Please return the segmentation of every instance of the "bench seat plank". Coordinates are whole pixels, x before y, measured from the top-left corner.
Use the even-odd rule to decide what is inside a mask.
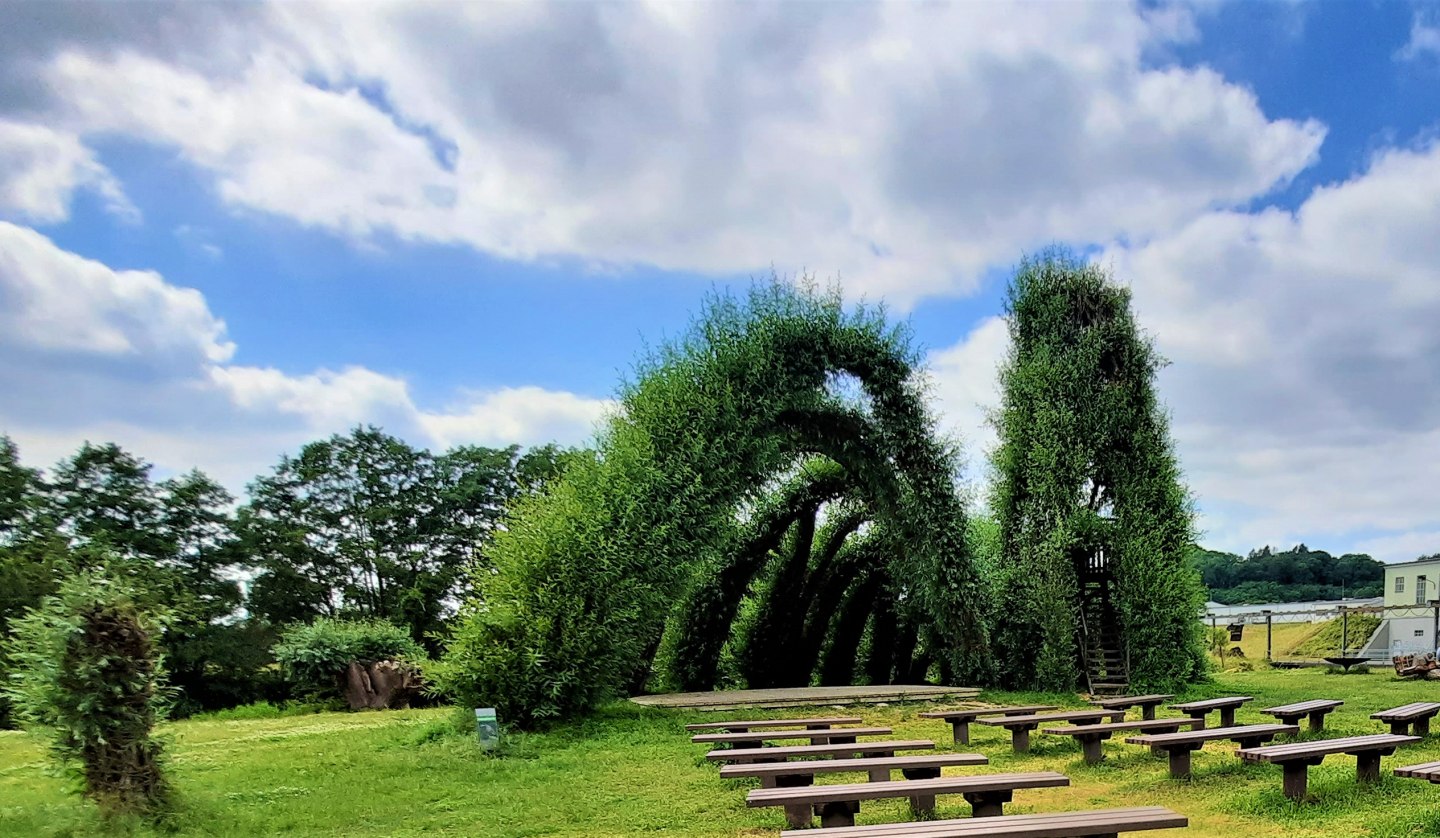
[[[775,806],[785,806],[790,827],[808,826],[809,816],[803,807],[813,807],[821,817],[822,826],[852,826],[861,801],[894,798],[910,798],[913,811],[918,814],[933,811],[937,795],[961,794],[971,804],[973,817],[982,819],[1000,816],[1016,790],[1068,786],[1070,781],[1064,775],[1049,771],[1037,772],[947,777],[913,780],[756,789],[748,793],[746,803],[751,808]]]
[[[1351,754],[1357,756],[1357,783],[1371,783],[1379,780],[1381,757],[1392,753],[1400,746],[1421,741],[1421,737],[1390,734],[1370,735],[1240,749],[1235,752],[1243,761],[1278,763],[1283,769],[1283,791],[1285,796],[1298,801],[1305,797],[1309,767],[1320,764],[1326,756],[1337,754]]]
[[[1258,712],[1274,716],[1283,723],[1294,724],[1302,717],[1309,717],[1309,731],[1317,732],[1323,729],[1323,720],[1325,715],[1343,705],[1344,701],[1329,699],[1318,699],[1262,709]]]
[[[782,832],[781,838],[988,838],[1002,836],[1009,838],[1079,838],[1083,836],[1186,827],[1189,819],[1171,810],[1161,807],[1135,807],[1076,812],[1009,815],[978,820],[971,818],[897,824],[884,824],[854,827]]]
[[[1220,727],[1230,727],[1235,725],[1235,713],[1237,708],[1244,704],[1253,700],[1252,696],[1230,696],[1169,705],[1169,709],[1185,713],[1201,721],[1198,727],[1205,727],[1204,719],[1210,712],[1218,710],[1220,714]]]
[[[1039,714],[978,718],[976,722],[983,725],[1004,727],[1011,731],[1012,739],[1012,747],[1015,753],[1020,754],[1028,753],[1030,742],[1030,732],[1043,724],[1054,722],[1098,723],[1101,719],[1110,718],[1116,721],[1123,721],[1124,712],[1119,710],[1095,709]]]
[[[758,743],[762,741],[775,741],[797,739],[809,739],[816,744],[822,744],[827,741],[842,739],[853,740],[857,737],[882,736],[893,735],[893,730],[889,727],[834,727],[825,729],[785,730],[698,734],[691,737],[693,743]]]
[[[1165,752],[1168,756],[1170,775],[1173,779],[1185,779],[1191,776],[1191,753],[1202,748],[1206,742],[1221,740],[1235,741],[1242,747],[1256,747],[1280,735],[1296,735],[1299,731],[1298,725],[1270,724],[1237,726],[1135,736],[1126,738],[1126,743],[1150,746],[1153,751]]]
[[[1337,754],[1375,750],[1392,749],[1401,745],[1410,744],[1421,741],[1419,737],[1388,734],[1367,735],[1281,744],[1237,750],[1237,754],[1244,760],[1254,762],[1283,762]]]
[[[1148,694],[1133,696],[1122,696],[1092,699],[1091,703],[1104,708],[1124,710],[1137,706],[1141,708],[1143,720],[1150,720],[1155,718],[1156,708],[1164,702],[1174,698],[1174,694]]]
[[[955,745],[969,745],[969,723],[982,716],[993,716],[997,715],[1012,716],[1027,715],[1059,709],[1056,705],[1041,705],[1037,704],[996,707],[983,707],[923,712],[918,715],[922,718],[943,719],[952,724],[953,738]]]
[[[1049,728],[1041,728],[1044,734],[1070,736],[1080,741],[1085,763],[1089,765],[1099,764],[1104,758],[1101,742],[1117,732],[1136,731],[1176,731],[1182,726],[1198,724],[1197,720],[1190,718],[1171,718],[1107,723]]]
[[[764,728],[813,727],[831,726],[862,723],[863,719],[859,717],[848,716],[846,717],[829,717],[794,719],[748,720],[697,723],[684,725],[686,731],[704,731],[708,730],[727,731],[741,731]]]
[[[1432,783],[1440,783],[1440,762],[1431,762],[1395,768],[1394,772],[1395,776],[1427,780]]]
[[[929,755],[826,760],[791,761],[775,763],[749,763],[721,766],[720,778],[729,779],[745,777],[772,778],[779,776],[811,775],[824,773],[869,772],[875,777],[882,771],[887,780],[892,770],[911,771],[929,769],[937,771],[943,767],[986,765],[990,762],[985,755],[974,753],[949,753]]]
[[[1391,733],[1403,735],[1409,733],[1419,736],[1429,736],[1430,720],[1440,713],[1440,702],[1416,702],[1371,714],[1370,718],[1390,723]]]
[[[706,754],[706,760],[731,763],[779,761],[796,757],[832,757],[849,758],[857,754],[872,755],[893,755],[896,751],[911,750],[932,750],[935,746],[932,740],[876,740],[851,743],[842,743],[739,749],[724,749],[712,750]]]

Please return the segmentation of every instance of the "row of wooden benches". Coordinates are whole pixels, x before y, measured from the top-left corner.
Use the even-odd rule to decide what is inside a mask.
[[[1070,785],[1068,778],[1053,771],[942,777],[943,767],[989,764],[985,755],[968,753],[896,756],[898,752],[935,748],[929,740],[859,741],[865,737],[889,735],[890,728],[837,727],[862,722],[857,716],[803,719],[717,722],[688,726],[697,742],[732,746],[707,753],[708,760],[725,763],[720,770],[722,778],[757,778],[762,786],[746,795],[750,807],[783,806],[790,829],[806,829],[818,815],[822,829],[803,833],[814,838],[975,838],[1000,834],[1022,838],[1111,838],[1121,833],[1188,826],[1187,818],[1165,808],[1150,807],[1004,816],[1003,808],[1019,790]],[[959,795],[971,805],[972,818],[855,827],[854,819],[862,801],[908,797],[914,815],[930,816],[938,795]],[[815,775],[846,772],[867,773],[869,782],[814,785]],[[765,740],[781,741],[810,738],[808,746],[762,747]],[[794,838],[798,834],[787,830],[781,838]],[[904,780],[892,779],[897,770]]]

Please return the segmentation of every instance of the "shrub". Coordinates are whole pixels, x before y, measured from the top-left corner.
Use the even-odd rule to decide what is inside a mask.
[[[384,620],[348,620],[323,618],[309,624],[295,626],[286,630],[273,651],[288,679],[307,697],[324,699],[340,697],[342,676],[352,662],[368,664],[380,661],[405,662],[417,666],[426,659],[425,652],[406,629]]]
[[[74,577],[62,584],[59,592],[13,623],[12,676],[6,689],[18,718],[27,727],[49,734],[52,755],[107,816],[134,815],[156,819],[166,810],[170,791],[162,767],[162,744],[151,736],[155,721],[164,714],[163,675],[155,640],[159,633],[156,620],[136,606],[133,592],[123,583],[99,573]]]

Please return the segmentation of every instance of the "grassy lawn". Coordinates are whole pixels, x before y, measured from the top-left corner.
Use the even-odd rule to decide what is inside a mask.
[[[230,721],[196,720],[169,726],[174,778],[185,804],[172,835],[304,835],[625,836],[655,834],[698,836],[774,836],[784,820],[778,810],[747,810],[743,804],[746,783],[723,781],[681,731],[683,722],[714,717],[621,705],[582,723],[539,734],[510,737],[502,759],[480,755],[470,737],[456,734],[451,710],[429,710]],[[1036,735],[1030,756],[1013,756],[1004,730],[974,726],[970,748],[990,756],[991,766],[946,770],[957,774],[1055,769],[1072,777],[1072,787],[1018,792],[1013,812],[1163,804],[1190,816],[1192,828],[1174,835],[1244,838],[1371,835],[1386,838],[1440,834],[1440,787],[1388,775],[1395,765],[1440,759],[1440,737],[1384,760],[1385,778],[1377,788],[1359,789],[1354,784],[1355,759],[1337,755],[1311,771],[1311,802],[1294,805],[1280,796],[1280,770],[1272,766],[1242,766],[1230,753],[1234,745],[1218,742],[1195,754],[1195,780],[1169,781],[1165,761],[1138,747],[1106,742],[1107,762],[1087,768],[1071,739]],[[1343,677],[1318,670],[1275,671],[1221,673],[1185,698],[1241,693],[1257,697],[1240,715],[1240,722],[1272,721],[1253,709],[1307,698],[1336,697],[1347,704],[1327,719],[1326,736],[1381,732],[1369,712],[1440,695],[1440,684],[1398,681],[1388,672]],[[62,783],[45,772],[41,744],[23,733],[0,733],[0,835],[89,835],[103,832],[87,808],[65,794]],[[867,723],[891,725],[899,738],[929,738],[948,751],[949,727],[916,717],[928,704],[859,709]],[[905,803],[865,804],[860,824],[907,819]],[[1075,698],[989,693],[984,699],[1007,702],[1039,700],[1078,705]],[[965,816],[968,805],[941,797],[940,817]],[[858,781],[855,775],[827,775],[820,782]]]

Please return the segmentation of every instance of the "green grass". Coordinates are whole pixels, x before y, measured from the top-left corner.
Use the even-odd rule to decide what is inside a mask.
[[[509,736],[500,757],[481,754],[470,735],[458,733],[452,710],[189,720],[168,726],[175,782],[182,795],[182,810],[167,835],[192,835],[555,836],[776,836],[784,818],[775,810],[749,810],[742,803],[749,782],[724,781],[680,729],[683,722],[714,718],[618,704],[585,721],[543,733]],[[1387,775],[1395,765],[1440,759],[1440,737],[1383,760],[1387,776],[1377,788],[1356,788],[1353,758],[1338,756],[1311,770],[1311,800],[1297,805],[1281,797],[1279,768],[1239,764],[1230,743],[1215,743],[1195,755],[1195,780],[1169,781],[1164,762],[1141,748],[1109,741],[1105,764],[1085,767],[1071,739],[1035,735],[1032,755],[1014,756],[1003,730],[974,726],[970,748],[990,756],[990,766],[947,770],[958,774],[1055,769],[1073,778],[1069,788],[1018,792],[1011,812],[1159,804],[1189,815],[1193,827],[1175,835],[1249,838],[1440,835],[1440,787]],[[1440,695],[1440,684],[1395,680],[1388,671],[1338,679],[1318,670],[1228,672],[1183,696],[1188,699],[1244,692],[1257,698],[1240,713],[1241,722],[1269,721],[1257,708],[1309,698],[1334,697],[1347,703],[1327,720],[1326,737],[1382,731],[1369,712]],[[42,743],[25,733],[0,733],[0,835],[75,836],[107,834],[92,812],[45,771]],[[929,704],[852,708],[870,724],[890,725],[901,738],[930,738],[950,751],[948,726],[917,717]],[[903,801],[865,805],[858,822],[870,823],[908,819]],[[1074,696],[986,693],[981,698],[1008,703],[1042,701],[1080,705]],[[940,817],[966,816],[968,805],[941,797]],[[856,781],[857,776],[826,775],[820,782]]]

